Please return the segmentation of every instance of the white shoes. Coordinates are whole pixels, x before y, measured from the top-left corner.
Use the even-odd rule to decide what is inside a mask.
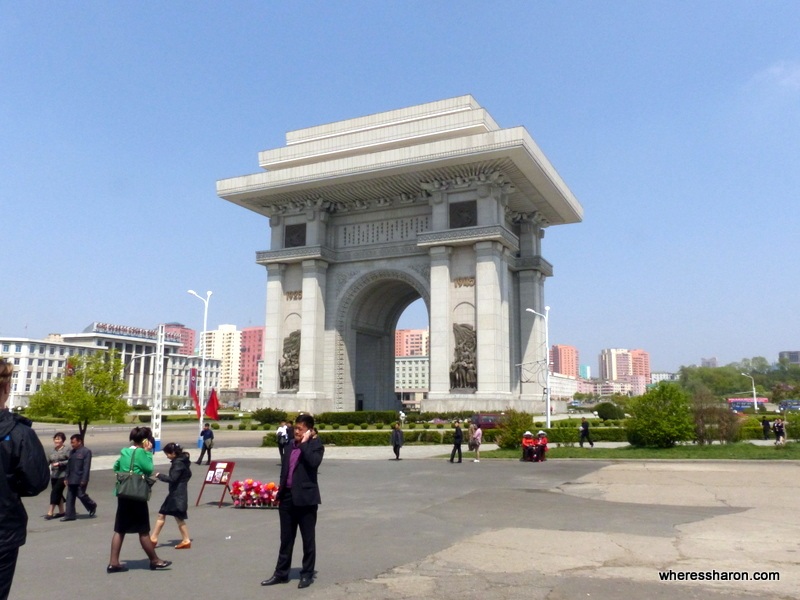
[[[473,461],[474,463],[478,463],[481,462],[477,459],[474,459]]]

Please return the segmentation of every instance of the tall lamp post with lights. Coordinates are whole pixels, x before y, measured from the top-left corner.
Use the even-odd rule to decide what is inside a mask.
[[[756,394],[756,390],[754,378],[750,375],[743,373],[740,374],[751,379],[752,387],[753,405],[755,413],[758,414],[758,407]]]
[[[198,393],[200,410],[199,427],[198,448],[202,447],[203,440],[202,435],[204,409],[206,366],[206,349],[205,336],[207,329],[207,322],[209,301],[213,291],[207,291],[205,299],[193,290],[189,290],[186,292],[201,300],[204,304],[203,331],[201,335],[201,366],[200,387]]]
[[[549,306],[545,306],[545,311],[544,315],[529,308],[525,310],[544,319],[545,331],[545,381],[546,427],[549,429],[551,425],[551,400],[550,377],[549,352]]]

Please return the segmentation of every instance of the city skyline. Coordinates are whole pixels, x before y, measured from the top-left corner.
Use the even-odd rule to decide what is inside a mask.
[[[3,126],[0,155],[6,168],[0,186],[5,215],[3,237],[8,272],[0,302],[0,336],[43,338],[49,333],[77,332],[93,321],[149,326],[175,320],[201,332],[203,306],[185,290],[210,291],[209,330],[231,322],[241,328],[264,325],[266,273],[255,262],[255,251],[269,249],[268,221],[216,197],[215,181],[255,170],[257,152],[280,145],[289,130],[470,93],[504,126],[525,125],[585,209],[584,223],[546,230],[542,252],[556,272],[544,285],[550,312],[550,343],[572,345],[592,361],[604,347],[648,349],[654,371],[671,371],[713,355],[722,365],[759,355],[774,363],[779,352],[797,349],[800,324],[790,301],[800,293],[792,259],[797,219],[789,211],[800,183],[800,44],[794,31],[800,9],[794,2],[729,2],[721,12],[716,4],[624,3],[610,5],[509,2],[485,12],[477,1],[380,5],[355,1],[342,8],[317,1],[292,7],[245,2],[232,6],[173,4],[156,7],[87,2],[78,9],[67,5],[0,4],[0,120]],[[427,328],[427,313],[419,300],[400,318],[399,329]],[[476,32],[502,33],[496,43],[474,44]]]

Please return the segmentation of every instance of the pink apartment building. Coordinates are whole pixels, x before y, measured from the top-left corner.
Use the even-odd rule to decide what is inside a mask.
[[[239,391],[258,389],[258,363],[263,357],[263,351],[265,327],[253,327],[243,328],[241,332],[241,342],[239,376]]]

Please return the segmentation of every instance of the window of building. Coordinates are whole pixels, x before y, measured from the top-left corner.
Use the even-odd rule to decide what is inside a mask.
[[[22,345],[20,344],[16,344],[15,347],[15,352],[20,353],[22,349]]]
[[[8,352],[10,347],[10,345],[6,343],[7,344],[3,344],[3,352]]]

